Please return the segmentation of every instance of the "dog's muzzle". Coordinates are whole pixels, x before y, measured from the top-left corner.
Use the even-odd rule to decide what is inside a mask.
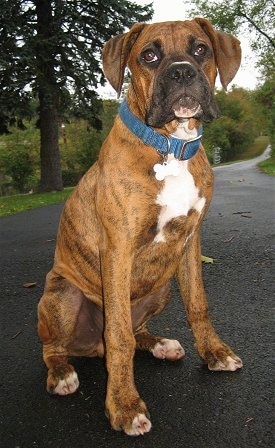
[[[160,127],[164,125],[175,118],[183,118],[187,119],[192,117],[206,121],[210,121],[218,116],[218,109],[214,102],[213,95],[209,84],[203,72],[188,62],[173,62],[157,77],[155,81],[153,97],[146,116],[146,122],[151,126]]]

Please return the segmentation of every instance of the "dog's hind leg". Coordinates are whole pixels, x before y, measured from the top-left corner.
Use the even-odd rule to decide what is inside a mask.
[[[38,333],[43,345],[43,359],[48,369],[47,390],[50,394],[67,395],[75,392],[79,385],[78,378],[73,366],[68,361],[68,356],[90,356],[103,355],[98,351],[103,350],[102,339],[102,326],[100,314],[102,314],[96,306],[86,298],[82,292],[76,287],[71,284],[64,278],[55,276],[51,271],[48,275],[44,294],[41,299],[38,308]]]
[[[158,291],[150,294],[136,301],[132,307],[132,320],[135,331],[136,349],[150,351],[153,355],[155,357],[159,359],[165,359],[173,361],[183,358],[185,353],[183,348],[177,340],[173,340],[150,334],[146,327],[146,323],[153,317],[161,313],[170,300],[170,286],[168,283]]]

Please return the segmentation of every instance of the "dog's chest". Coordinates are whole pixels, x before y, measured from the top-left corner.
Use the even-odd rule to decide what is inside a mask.
[[[194,178],[188,169],[188,161],[181,161],[179,164],[178,176],[168,175],[163,181],[163,186],[156,199],[156,203],[161,206],[160,212],[158,218],[157,228],[158,232],[154,240],[156,242],[165,242],[165,238],[163,232],[165,225],[174,218],[181,216],[187,216],[190,210],[195,209],[200,213],[205,203],[205,198],[200,198],[199,191],[195,183]],[[174,156],[169,156],[168,163],[173,157]]]

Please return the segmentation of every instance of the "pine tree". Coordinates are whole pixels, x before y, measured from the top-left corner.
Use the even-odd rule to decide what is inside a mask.
[[[40,153],[41,163],[41,191],[59,190],[63,189],[58,138],[60,118],[67,114],[72,114],[88,119],[93,126],[99,129],[101,124],[98,118],[100,103],[95,90],[99,82],[103,84],[103,76],[100,63],[102,46],[108,39],[139,21],[148,21],[152,16],[152,5],[140,6],[128,0],[32,0],[0,0],[0,132],[8,132],[8,125],[12,121],[23,127],[22,118],[32,114],[31,100],[37,97],[39,106],[39,123],[41,139]]]

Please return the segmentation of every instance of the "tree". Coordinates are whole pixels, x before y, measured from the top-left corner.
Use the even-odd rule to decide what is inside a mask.
[[[273,72],[273,75],[268,77],[265,81],[263,85],[258,87],[258,88],[255,92],[255,98],[259,105],[260,104],[262,109],[262,113],[265,118],[265,123],[270,137],[270,141],[272,146],[272,156],[275,161],[275,75]],[[266,111],[270,111],[267,115]]]
[[[32,97],[37,97],[39,102],[40,153],[41,167],[41,191],[62,190],[61,162],[58,141],[60,118],[70,114],[87,118],[93,127],[100,129],[101,123],[98,117],[101,107],[101,103],[95,91],[98,83],[104,83],[100,62],[103,43],[116,34],[124,31],[125,27],[130,27],[135,21],[148,21],[152,16],[152,5],[141,6],[126,0],[111,0],[107,1],[91,0],[0,0],[0,131],[8,132],[10,120],[18,124],[22,123],[22,119],[31,115],[30,105]]]
[[[217,90],[215,98],[221,113],[221,117],[208,124],[204,125],[203,143],[210,159],[212,159],[213,153],[213,148],[217,147],[221,147],[221,157],[223,162],[233,160],[249,147],[253,142],[255,138],[263,132],[267,131],[267,127],[265,114],[260,105],[259,101],[254,92],[247,91],[241,88],[233,87],[231,91],[227,92],[223,90]]]

